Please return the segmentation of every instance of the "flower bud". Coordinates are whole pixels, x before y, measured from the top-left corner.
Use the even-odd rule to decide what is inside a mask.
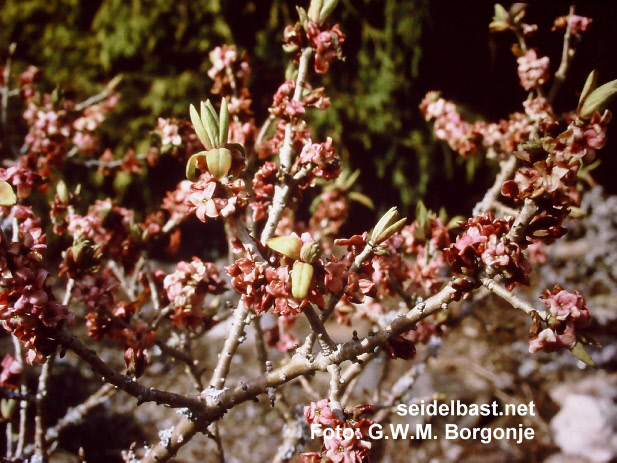
[[[313,262],[320,252],[319,244],[315,241],[306,242],[302,247],[300,251],[300,261],[311,264]]]
[[[56,190],[56,192],[60,200],[63,204],[67,204],[68,203],[70,198],[68,190],[66,184],[63,180],[60,180],[57,185]]]
[[[302,245],[301,241],[297,237],[289,236],[284,236],[282,237],[276,237],[268,240],[266,244],[269,248],[282,254],[296,261],[301,259],[301,253]]]
[[[17,401],[14,399],[0,399],[0,416],[5,420],[11,420],[17,407]]]
[[[206,160],[209,172],[219,181],[229,173],[232,161],[232,156],[230,150],[226,148],[215,148],[206,152]]]
[[[17,200],[16,195],[11,186],[8,182],[4,181],[0,181],[0,206],[11,206],[15,205]]]
[[[296,261],[293,266],[291,275],[292,285],[292,295],[298,299],[304,299],[308,294],[312,280],[314,270],[312,265],[301,261]]]
[[[382,243],[389,238],[395,233],[399,231],[404,225],[406,218],[398,220],[399,215],[396,207],[393,207],[385,213],[374,228],[369,241],[370,245],[376,246]]]

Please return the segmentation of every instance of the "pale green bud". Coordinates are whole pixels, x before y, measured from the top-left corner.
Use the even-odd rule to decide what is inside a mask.
[[[12,206],[17,203],[17,198],[15,193],[12,187],[8,182],[4,181],[0,181],[0,206]]]
[[[320,254],[320,249],[319,244],[315,241],[311,241],[304,244],[301,249],[300,254],[300,261],[311,264],[316,258]]]
[[[298,299],[304,299],[308,294],[312,280],[314,269],[312,265],[301,261],[296,261],[293,266],[291,275],[292,285],[292,295]]]
[[[370,236],[369,243],[374,246],[378,246],[397,232],[404,226],[406,219],[407,218],[399,219],[399,215],[396,207],[393,207],[386,212],[378,222]]]

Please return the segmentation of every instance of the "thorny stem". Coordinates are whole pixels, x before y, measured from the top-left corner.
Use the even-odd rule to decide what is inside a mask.
[[[567,21],[567,24],[564,36],[562,53],[560,65],[554,76],[554,80],[548,96],[548,102],[552,104],[566,78],[567,73],[571,63],[576,53],[576,49],[570,47],[571,37],[571,28],[570,21]],[[571,3],[568,16],[569,17],[575,14],[575,5]]]

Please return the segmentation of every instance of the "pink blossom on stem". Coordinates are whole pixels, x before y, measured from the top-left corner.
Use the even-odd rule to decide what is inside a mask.
[[[543,84],[548,80],[549,76],[548,72],[549,68],[550,59],[547,57],[538,58],[535,50],[530,50],[525,54],[517,59],[518,65],[518,72],[521,84],[525,90],[530,90]]]

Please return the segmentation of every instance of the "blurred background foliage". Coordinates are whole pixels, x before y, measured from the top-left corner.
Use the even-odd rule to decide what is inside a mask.
[[[473,158],[471,169],[445,146],[435,142],[417,107],[427,90],[444,89],[444,96],[460,103],[470,112],[496,119],[518,110],[525,94],[517,82],[515,61],[508,49],[513,39],[505,34],[492,38],[487,29],[493,14],[493,1],[463,2],[452,0],[342,0],[330,20],[340,23],[347,39],[344,45],[345,62],[337,62],[325,77],[311,78],[312,85],[327,87],[334,109],[311,115],[318,140],[331,135],[353,168],[361,168],[361,188],[382,208],[397,203],[413,211],[420,197],[434,210],[445,204],[450,214],[466,212],[492,180],[486,167]],[[10,0],[0,5],[0,64],[5,61],[10,43],[18,44],[13,67],[18,73],[31,63],[41,68],[49,90],[60,87],[67,97],[80,101],[100,91],[114,76],[122,74],[121,104],[110,116],[103,139],[106,145],[120,153],[131,147],[142,153],[151,142],[150,132],[156,125],[158,116],[187,118],[188,104],[209,97],[208,52],[218,45],[232,42],[248,54],[253,71],[250,82],[257,125],[266,118],[273,93],[283,80],[287,59],[281,48],[283,27],[296,21],[295,5],[308,6],[308,0],[175,0]],[[557,5],[530,8],[530,22],[538,21],[541,31],[549,31],[554,17],[568,13],[565,2],[562,9]],[[610,40],[592,29],[591,38],[585,37],[582,45],[596,47],[588,56],[607,67],[598,49],[610,50]],[[580,11],[593,17],[596,30],[615,29],[604,23],[608,13],[599,7],[587,7],[594,11]],[[560,35],[554,33],[543,53],[551,53],[556,67],[560,49]],[[572,86],[563,90],[574,95],[591,67],[583,65]],[[479,182],[476,189],[468,185],[473,173]],[[603,80],[615,78],[610,67]],[[501,2],[507,7],[513,2]]]

